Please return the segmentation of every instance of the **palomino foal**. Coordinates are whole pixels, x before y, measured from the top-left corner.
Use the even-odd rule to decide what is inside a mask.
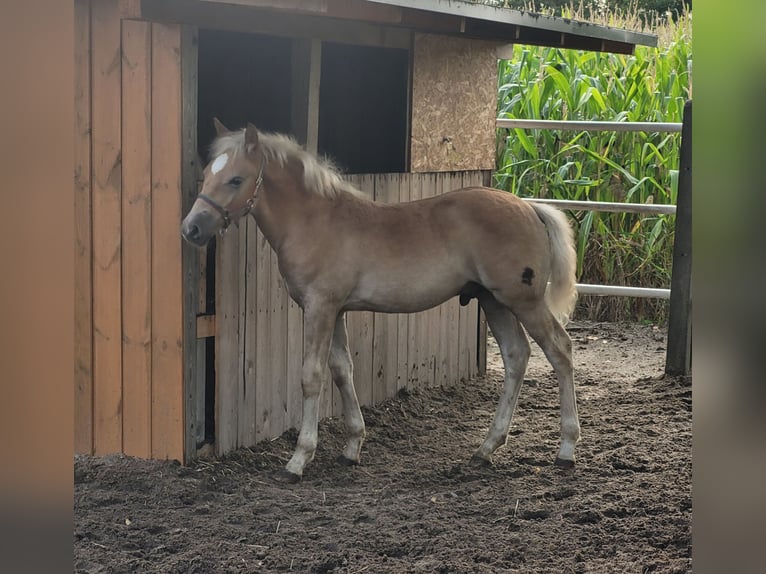
[[[218,136],[212,146],[212,162],[205,168],[203,188],[181,227],[184,239],[201,248],[217,233],[246,214],[252,215],[277,256],[279,268],[290,295],[304,311],[305,340],[302,376],[302,422],[296,448],[281,477],[291,481],[299,481],[307,463],[313,459],[317,443],[318,411],[323,369],[327,364],[340,393],[349,439],[339,460],[357,465],[366,430],[352,380],[353,367],[347,340],[345,312],[351,310],[410,313],[425,310],[459,294],[463,304],[477,297],[501,350],[505,371],[504,387],[489,434],[472,458],[479,463],[489,463],[492,453],[506,442],[509,427],[522,384],[530,349],[522,324],[542,349],[558,376],[561,408],[561,442],[556,464],[574,466],[574,449],[580,433],[573,380],[571,342],[560,321],[565,321],[575,304],[575,258],[571,228],[562,213],[545,205],[529,204],[508,193],[481,187],[456,190],[437,197],[400,204],[378,204],[369,200],[342,179],[333,167],[308,153],[286,136],[258,132],[254,126],[232,133],[215,120]]]

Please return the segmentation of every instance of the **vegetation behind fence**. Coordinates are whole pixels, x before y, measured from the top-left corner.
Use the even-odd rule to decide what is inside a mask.
[[[633,56],[516,45],[513,59],[499,61],[498,117],[558,120],[681,122],[684,102],[691,97],[691,14],[687,14],[675,21],[655,22],[651,30],[660,36],[660,48],[637,47]],[[524,197],[672,204],[676,202],[680,144],[679,133],[625,133],[529,129],[499,129],[496,186]],[[670,286],[674,216],[578,211],[571,213],[576,223],[579,282],[665,288]],[[665,321],[667,301],[608,297],[582,297],[578,313],[596,320],[643,319]]]

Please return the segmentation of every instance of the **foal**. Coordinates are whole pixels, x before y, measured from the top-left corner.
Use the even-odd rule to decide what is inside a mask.
[[[574,390],[570,340],[562,325],[573,309],[575,298],[575,256],[571,229],[564,215],[552,207],[524,202],[511,194],[483,187],[456,190],[437,197],[399,204],[374,204],[341,178],[332,166],[310,154],[286,136],[258,132],[253,125],[232,133],[215,119],[218,136],[212,146],[212,162],[205,168],[203,189],[182,224],[183,238],[202,248],[215,234],[250,213],[277,255],[279,268],[290,295],[303,310],[305,337],[302,377],[302,422],[296,449],[281,476],[288,481],[299,481],[307,463],[313,459],[317,443],[318,408],[324,367],[328,365],[341,396],[348,441],[339,460],[358,465],[365,429],[352,379],[353,367],[347,340],[345,312],[351,310],[410,313],[425,310],[459,294],[462,303],[477,297],[499,345],[505,369],[504,388],[487,438],[472,457],[476,462],[489,463],[493,452],[505,443],[531,350],[522,325],[540,346],[557,374],[561,407],[561,446],[555,464],[573,467],[580,431]]]

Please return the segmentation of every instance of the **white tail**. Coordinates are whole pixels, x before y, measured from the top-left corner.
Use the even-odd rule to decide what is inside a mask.
[[[546,295],[548,305],[553,314],[564,326],[573,312],[577,297],[576,282],[576,254],[574,244],[573,231],[565,214],[553,207],[538,203],[530,203],[546,226],[550,240],[552,256],[551,276]]]

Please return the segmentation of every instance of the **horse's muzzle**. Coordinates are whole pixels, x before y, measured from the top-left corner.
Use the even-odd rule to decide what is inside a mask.
[[[181,227],[181,233],[183,238],[191,244],[197,247],[204,247],[217,231],[217,219],[210,212],[202,211],[184,218]]]

